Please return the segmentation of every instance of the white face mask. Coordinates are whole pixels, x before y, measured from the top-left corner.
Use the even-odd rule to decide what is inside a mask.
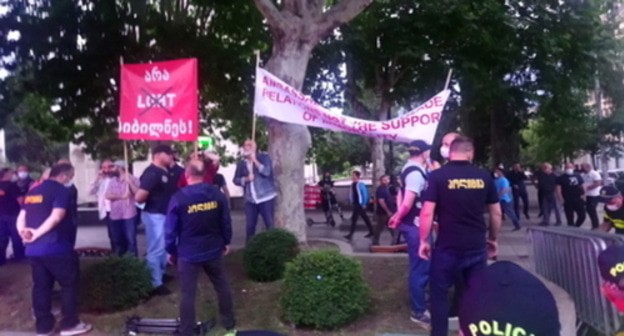
[[[450,148],[445,146],[443,146],[440,148],[440,152],[441,156],[445,159],[448,159],[450,155]]]
[[[18,179],[16,175],[14,175],[11,177],[11,181],[13,182],[16,182]]]
[[[67,188],[68,188],[72,187],[74,183],[73,182],[72,180],[71,180],[63,185]]]
[[[567,175],[572,175],[574,174],[574,170],[572,169],[568,169],[565,171]]]
[[[29,175],[29,173],[24,171],[20,171],[22,172],[18,172],[18,178],[22,179],[26,179]]]
[[[606,208],[611,211],[617,211],[619,208],[619,206],[615,205],[606,205]]]

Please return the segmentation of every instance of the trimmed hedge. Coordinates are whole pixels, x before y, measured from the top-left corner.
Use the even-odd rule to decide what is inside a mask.
[[[136,258],[129,256],[120,257],[114,256],[102,261],[89,266],[82,274],[82,282],[83,303],[87,310],[97,312],[111,312],[128,309],[137,305],[149,296],[152,289],[151,274],[145,262]]]
[[[294,234],[288,231],[281,229],[272,229],[254,236],[248,243],[244,251],[244,267],[249,278],[255,281],[262,282],[270,282],[281,279],[284,273],[286,263],[294,259],[299,253],[298,241]]]
[[[326,250],[305,253],[300,255],[292,262],[288,263],[285,274],[281,300],[281,304],[285,320],[299,326],[320,329],[332,329],[340,327],[358,318],[368,310],[370,300],[369,295],[369,288],[363,277],[361,264],[352,258],[341,255],[337,251]]]

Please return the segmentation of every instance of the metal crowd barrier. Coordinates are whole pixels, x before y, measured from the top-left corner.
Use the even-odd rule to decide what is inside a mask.
[[[575,303],[578,321],[577,332],[581,329],[583,323],[606,335],[612,335],[623,326],[624,322],[614,307],[603,296],[600,288],[602,282],[597,263],[598,254],[608,246],[614,244],[624,244],[624,237],[618,235],[603,233],[570,227],[532,227],[528,229],[529,251],[529,256],[535,272],[559,286],[570,294]]]

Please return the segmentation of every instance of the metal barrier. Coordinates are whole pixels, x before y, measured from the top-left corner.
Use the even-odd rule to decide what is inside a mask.
[[[535,272],[566,290],[572,297],[576,306],[577,318],[594,329],[606,335],[613,335],[624,323],[617,311],[603,296],[600,288],[602,283],[597,263],[598,254],[608,246],[614,244],[624,244],[624,237],[617,235],[609,234],[569,227],[532,227],[527,230],[530,245],[529,254]],[[579,323],[577,330],[581,327]]]

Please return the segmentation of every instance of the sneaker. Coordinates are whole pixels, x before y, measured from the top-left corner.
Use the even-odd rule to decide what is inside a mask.
[[[517,227],[513,228],[512,232],[515,232],[521,230],[521,227]]]
[[[369,233],[363,237],[368,238],[373,237],[373,233]]]
[[[427,330],[430,330],[431,326],[431,319],[427,312],[421,313],[414,313],[412,312],[410,316],[410,320],[415,323]]]
[[[71,336],[80,335],[88,332],[92,330],[93,329],[92,325],[81,322],[74,327],[70,329],[66,329],[61,331],[60,335],[63,336]]]
[[[235,329],[230,329],[232,330],[228,330],[224,336],[236,336],[237,332]]]
[[[51,331],[47,333],[37,333],[36,336],[53,336],[55,334],[54,331]]]
[[[349,241],[353,240],[352,239],[352,236],[350,235],[345,235],[344,238]]]
[[[172,294],[172,292],[167,288],[163,285],[161,285],[152,290],[151,295],[154,296],[164,296]]]

